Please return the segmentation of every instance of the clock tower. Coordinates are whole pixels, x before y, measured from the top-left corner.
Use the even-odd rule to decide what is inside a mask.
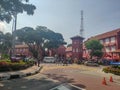
[[[83,42],[84,38],[80,36],[75,36],[71,38],[72,42],[72,58],[75,59],[75,58],[79,60],[83,58]]]

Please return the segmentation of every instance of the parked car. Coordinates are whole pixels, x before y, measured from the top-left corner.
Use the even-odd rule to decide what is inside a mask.
[[[91,61],[87,61],[83,63],[87,66],[99,66],[99,64],[95,62]]]
[[[55,58],[53,57],[44,57],[43,62],[48,63],[55,63]]]
[[[113,65],[120,66],[120,62],[110,62],[110,65]]]

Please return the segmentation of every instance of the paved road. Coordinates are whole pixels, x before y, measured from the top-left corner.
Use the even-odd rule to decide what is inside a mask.
[[[112,83],[108,81],[108,77],[106,77],[108,85],[103,85],[101,84],[103,77],[104,74],[99,73],[99,72],[101,69],[101,67],[87,67],[80,65],[73,65],[65,66],[53,64],[43,64],[44,67],[43,68],[40,73],[35,75],[23,78],[11,80],[0,81],[0,90],[48,90],[56,86],[57,86],[62,83],[69,83],[76,86],[83,88],[85,88],[87,90],[120,90],[120,86],[119,83],[115,83],[115,82]]]
[[[56,66],[58,65],[46,65],[46,67],[44,67],[41,73],[45,75],[50,78],[57,80],[59,80],[61,82],[66,83],[70,83],[74,85],[79,87],[84,88],[87,90],[120,90],[120,83],[117,82],[117,84],[114,80],[114,82],[109,82],[109,75],[111,74],[103,74],[101,71],[102,67],[89,67],[81,65],[77,66],[79,65],[60,66],[62,65]],[[103,79],[103,77],[107,77],[106,78],[107,85],[103,85],[102,83]],[[119,78],[120,80],[120,77],[115,76],[117,77],[117,79]],[[48,67],[50,68],[47,68]]]
[[[48,90],[54,87],[59,85],[60,83],[61,82],[54,81],[46,77],[40,73],[32,76],[16,79],[8,80],[0,81],[0,90]]]

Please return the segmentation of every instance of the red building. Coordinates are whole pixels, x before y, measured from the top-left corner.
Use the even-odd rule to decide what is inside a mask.
[[[119,29],[113,30],[112,31],[97,35],[90,38],[87,40],[91,40],[96,39],[94,40],[99,40],[102,45],[104,46],[103,50],[104,54],[103,58],[109,59],[120,60],[120,27]],[[88,54],[88,53],[85,49],[84,52],[84,56],[90,56],[86,54]]]
[[[57,52],[56,52],[59,57],[65,57],[66,55],[66,50],[65,52],[66,48],[64,45],[62,45],[58,47]]]
[[[15,45],[15,53],[16,55],[20,55],[31,56],[33,54],[30,53],[28,45],[24,44],[20,44],[22,45]]]
[[[67,58],[71,58],[72,56],[72,46],[68,46],[65,51],[66,52],[66,56]]]
[[[83,58],[83,40],[84,38],[80,36],[75,36],[71,38],[72,42],[72,58],[75,59],[75,57],[78,61],[79,60]]]

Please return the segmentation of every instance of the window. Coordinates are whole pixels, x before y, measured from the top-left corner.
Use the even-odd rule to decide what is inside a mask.
[[[106,52],[110,52],[110,47],[105,47]]]
[[[100,43],[103,44],[103,40],[100,40]]]
[[[80,52],[82,52],[82,49],[80,49]]]
[[[111,37],[111,42],[115,42],[115,37]]]
[[[23,48],[23,52],[27,51],[25,50],[27,49]]]
[[[111,51],[115,51],[115,46],[111,46]]]
[[[75,49],[73,49],[73,52],[75,52]]]
[[[78,48],[76,48],[76,52],[79,52]]]
[[[106,38],[105,41],[106,44],[109,43],[109,38]]]
[[[24,50],[22,48],[18,50],[21,52]]]

